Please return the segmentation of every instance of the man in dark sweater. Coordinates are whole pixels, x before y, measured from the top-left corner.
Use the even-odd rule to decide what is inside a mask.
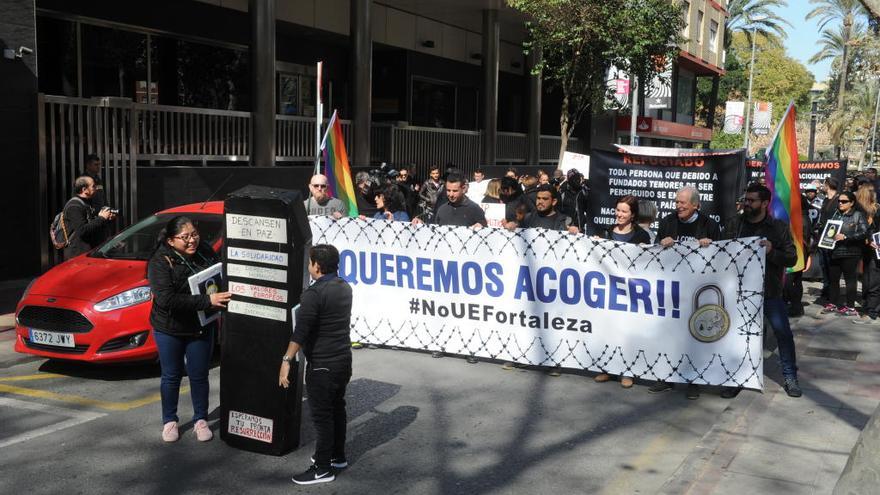
[[[558,202],[558,193],[555,187],[548,184],[543,184],[536,187],[535,211],[528,213],[519,225],[515,222],[508,222],[507,226],[509,230],[513,230],[517,227],[526,228],[543,228],[551,230],[564,231],[574,234],[580,233],[578,227],[571,224],[571,219],[556,210],[556,206]]]
[[[487,223],[484,210],[476,203],[467,198],[467,182],[460,174],[449,174],[445,183],[445,191],[448,201],[439,206],[434,215],[432,223],[438,225],[461,226],[475,228],[485,227]],[[417,224],[424,223],[420,218],[415,218],[412,223]]]
[[[347,467],[345,452],[346,426],[345,391],[352,374],[352,357],[350,347],[350,326],[352,302],[352,289],[337,273],[339,260],[338,250],[330,244],[314,245],[309,252],[309,274],[315,282],[302,293],[300,304],[295,316],[295,325],[289,346],[283,356],[279,374],[279,385],[288,388],[290,381],[290,362],[301,348],[308,362],[306,370],[306,386],[312,417],[316,432],[316,446],[312,465],[304,472],[294,477],[293,481],[298,484],[311,484],[329,482],[335,479],[335,470]]]
[[[63,252],[66,261],[91,250],[106,239],[109,233],[107,226],[116,216],[105,206],[98,210],[92,205],[92,200],[97,191],[96,182],[89,176],[79,176],[74,183],[74,189],[75,195],[64,206],[64,225],[68,242]]]
[[[694,186],[685,186],[676,192],[676,212],[668,215],[661,220],[655,240],[656,243],[666,248],[670,247],[676,242],[697,240],[701,247],[707,247],[712,241],[720,239],[720,229],[717,222],[699,211],[700,203],[699,191]],[[649,392],[656,393],[667,391],[673,388],[672,384],[664,382],[658,382],[649,388]],[[686,393],[687,399],[694,400],[699,398],[700,392],[697,384],[688,384]]]

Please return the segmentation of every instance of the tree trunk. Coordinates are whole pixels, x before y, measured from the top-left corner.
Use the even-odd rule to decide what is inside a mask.
[[[846,88],[848,64],[849,46],[849,37],[851,26],[845,22],[844,27],[844,32],[846,36],[843,46],[843,51],[841,59],[841,65],[840,78],[838,92],[838,102],[837,109],[844,109],[844,100]]]
[[[706,124],[708,129],[714,129],[714,123],[717,104],[718,106],[718,98],[720,78],[718,75],[714,75],[712,81],[712,85],[709,104]]]
[[[869,12],[872,16],[876,18],[880,18],[880,0],[860,0],[863,5]]]
[[[560,114],[560,148],[557,168],[561,167],[564,153],[567,149],[567,145],[570,132],[569,98],[566,93],[563,97]]]

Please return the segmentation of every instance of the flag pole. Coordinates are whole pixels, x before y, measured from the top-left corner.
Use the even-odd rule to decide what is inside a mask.
[[[316,146],[315,153],[314,174],[320,173],[321,147],[321,129],[323,112],[321,92],[322,82],[322,61],[318,61],[317,64],[316,91],[316,125],[315,140]]]

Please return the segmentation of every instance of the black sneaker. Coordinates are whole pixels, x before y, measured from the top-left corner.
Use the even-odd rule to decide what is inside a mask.
[[[657,382],[648,389],[648,393],[659,393],[668,391],[672,390],[673,386],[672,384],[664,382]]]
[[[320,483],[331,482],[335,480],[335,476],[332,470],[324,468],[319,468],[313,464],[304,472],[292,478],[292,481],[297,484],[303,485],[307,485]]]
[[[802,396],[802,391],[799,385],[798,381],[796,377],[786,377],[784,381],[784,388],[788,396],[796,398]]]
[[[724,387],[720,393],[720,397],[724,399],[730,399],[734,398],[739,395],[743,388],[735,387]]]
[[[686,398],[690,400],[697,400],[700,396],[700,390],[698,385],[694,384],[688,384],[686,391]]]
[[[335,469],[343,469],[348,467],[347,461],[345,457],[339,458],[331,458],[330,463],[331,467]],[[314,456],[309,459],[314,465],[315,461]]]

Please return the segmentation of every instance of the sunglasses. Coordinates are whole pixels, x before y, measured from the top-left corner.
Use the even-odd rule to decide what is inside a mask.
[[[326,189],[328,186],[325,184],[310,184],[310,186],[319,189]]]
[[[841,200],[840,199],[839,204],[848,204],[852,202],[848,200],[847,200]]]

